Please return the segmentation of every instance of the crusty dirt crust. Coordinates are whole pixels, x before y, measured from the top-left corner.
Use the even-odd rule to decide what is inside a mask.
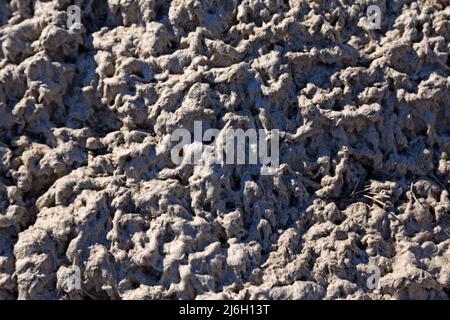
[[[216,298],[241,299],[446,299],[450,297],[450,75],[450,2],[446,0],[349,1],[345,0],[76,0],[0,0],[0,299],[197,299]],[[209,128],[280,129],[280,165],[273,176],[262,176],[257,165],[174,165],[170,157],[170,135],[177,127],[191,129],[197,119]],[[366,8],[375,3],[382,9],[381,29],[366,30]],[[73,3],[81,7],[81,30],[67,28],[67,7]],[[81,287],[68,290],[67,281],[77,269],[81,271]],[[369,286],[373,279],[379,286]]]

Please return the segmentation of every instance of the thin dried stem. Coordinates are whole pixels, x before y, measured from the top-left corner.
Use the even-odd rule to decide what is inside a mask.
[[[382,206],[383,210],[384,209],[386,208],[386,204],[379,200],[375,198],[368,195],[362,195],[365,197],[372,200],[373,201]]]
[[[415,200],[416,201],[421,205],[423,209],[426,209],[424,205],[422,203],[416,196],[413,190],[413,183],[411,183],[410,187],[410,191],[412,195]]]

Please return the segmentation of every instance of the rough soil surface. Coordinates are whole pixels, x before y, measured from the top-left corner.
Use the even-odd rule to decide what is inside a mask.
[[[375,2],[363,0],[136,0],[0,0],[0,299],[394,299],[450,299],[450,0],[375,1],[383,12],[381,30],[366,31],[364,27],[367,6]],[[257,165],[174,165],[170,157],[170,134],[179,127],[191,129],[197,119],[212,128],[280,129],[280,165],[274,176],[261,176]],[[82,8],[82,30],[68,29],[66,8],[73,3]],[[66,290],[64,284],[74,265],[82,270],[82,290]],[[370,290],[367,285],[371,265],[381,269],[380,289]]]

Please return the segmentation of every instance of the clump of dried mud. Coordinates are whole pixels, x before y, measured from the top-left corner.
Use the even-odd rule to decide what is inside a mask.
[[[211,299],[448,299],[450,295],[450,205],[449,196],[450,162],[450,8],[448,0],[393,1],[301,0],[140,0],[136,1],[112,0],[0,0],[0,299]],[[169,157],[172,144],[168,138],[176,128],[190,128],[197,119],[212,128],[280,129],[280,165],[274,176],[261,176],[258,166],[236,165],[174,165]],[[376,3],[382,11],[381,30],[366,31],[364,25],[367,6]],[[82,8],[82,30],[67,29],[67,7],[74,3]],[[82,289],[66,290],[65,282],[74,267],[81,269]],[[370,289],[366,283],[374,267],[380,269],[379,289]]]

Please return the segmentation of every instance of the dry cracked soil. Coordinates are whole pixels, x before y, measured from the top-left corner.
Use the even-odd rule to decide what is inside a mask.
[[[0,299],[450,299],[450,0],[135,0],[0,0]],[[180,127],[192,132],[194,121],[201,121],[205,127],[223,130],[229,128],[279,130],[280,161],[273,175],[261,175],[260,165],[206,163],[175,165],[171,158],[171,134]],[[375,3],[381,11],[380,29],[367,29],[367,7]],[[71,4],[80,7],[80,24],[68,28]],[[69,285],[74,274],[79,276],[79,286]]]

